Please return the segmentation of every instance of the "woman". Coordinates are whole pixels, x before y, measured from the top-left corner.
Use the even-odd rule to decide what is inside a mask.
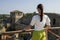
[[[46,40],[46,36],[45,32],[44,27],[46,24],[46,29],[50,28],[50,20],[48,16],[43,13],[43,5],[41,4],[40,3],[37,7],[38,15],[33,16],[32,20],[30,24],[29,26],[28,24],[28,29],[32,27],[33,26],[35,26],[34,29],[32,37],[32,40]]]

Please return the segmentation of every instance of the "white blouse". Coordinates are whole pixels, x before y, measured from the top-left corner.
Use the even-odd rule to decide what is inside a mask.
[[[33,16],[32,19],[31,23],[30,24],[31,26],[35,26],[34,29],[37,30],[43,30],[45,25],[46,23],[46,25],[50,25],[50,20],[48,16],[44,14],[43,17],[43,19],[41,23],[40,20],[40,16],[38,15]]]

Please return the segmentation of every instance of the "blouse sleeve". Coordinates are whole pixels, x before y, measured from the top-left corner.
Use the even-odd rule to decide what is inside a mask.
[[[36,18],[37,17],[33,16],[30,24],[32,26],[34,26],[36,22]]]
[[[46,21],[46,25],[49,25],[50,27],[50,19],[47,15]]]

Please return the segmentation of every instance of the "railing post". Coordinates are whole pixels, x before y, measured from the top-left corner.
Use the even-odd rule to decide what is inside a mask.
[[[2,35],[1,38],[1,40],[6,40],[6,35]]]

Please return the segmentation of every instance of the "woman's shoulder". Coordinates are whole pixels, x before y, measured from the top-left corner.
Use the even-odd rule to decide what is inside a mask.
[[[44,14],[45,17],[48,18],[48,15]]]
[[[38,15],[34,15],[33,18],[35,18],[40,17]]]
[[[34,15],[35,16],[31,17],[35,19],[38,18],[38,15]]]

